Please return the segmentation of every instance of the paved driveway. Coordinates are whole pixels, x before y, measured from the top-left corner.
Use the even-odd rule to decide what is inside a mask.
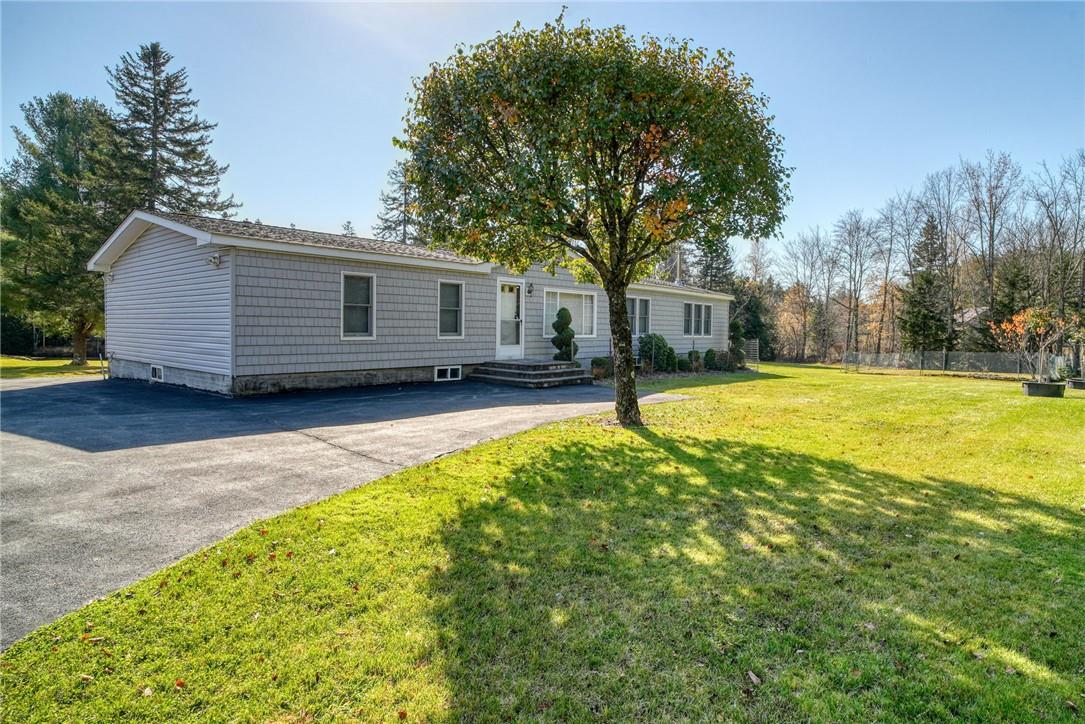
[[[0,646],[4,647],[36,627],[158,569],[254,521],[330,495],[479,442],[524,430],[548,421],[606,410],[613,402],[609,387],[579,386],[545,390],[524,390],[471,383],[376,388],[232,399],[132,381],[5,380],[0,399]],[[643,400],[650,403],[679,397],[658,395]]]

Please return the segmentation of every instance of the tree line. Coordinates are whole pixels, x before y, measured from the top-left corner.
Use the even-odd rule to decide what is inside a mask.
[[[1085,313],[1085,151],[1078,150],[1054,164],[1044,163],[1028,174],[1006,153],[990,152],[980,161],[963,161],[928,175],[919,188],[899,192],[873,213],[848,209],[831,227],[814,227],[786,241],[780,254],[768,259],[756,243],[744,273],[734,279],[740,304],[752,305],[761,328],[762,346],[782,359],[837,361],[847,352],[878,353],[931,350],[994,351],[1001,348],[996,329],[1026,308],[1046,308],[1058,319]]]
[[[87,338],[102,324],[103,280],[86,270],[84,266],[101,244],[133,209],[229,216],[240,204],[220,191],[219,184],[228,167],[215,161],[210,151],[215,124],[199,118],[185,68],[171,69],[172,56],[156,42],[123,55],[116,66],[105,70],[116,101],[112,108],[93,98],[79,98],[60,91],[21,104],[25,129],[13,128],[17,146],[16,156],[0,171],[0,221],[3,264],[0,280],[5,328],[29,322],[50,333],[71,336],[74,363],[85,363]]]

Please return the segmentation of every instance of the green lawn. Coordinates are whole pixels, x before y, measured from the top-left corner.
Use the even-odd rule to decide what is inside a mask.
[[[1085,393],[1058,400],[1024,398],[1018,384],[953,378],[849,374],[832,369],[762,365],[762,373],[659,381],[650,387],[678,389],[694,399],[644,408],[647,428],[626,431],[599,417],[554,424],[462,452],[261,523],[30,635],[3,654],[3,717],[12,720],[115,720],[126,717],[296,721],[314,719],[437,720],[602,719],[673,720],[1081,720],[1085,709]]]
[[[67,359],[45,359],[2,355],[0,359],[0,377],[20,379],[24,378],[75,375],[101,375],[100,363],[96,360],[84,365],[74,365]]]

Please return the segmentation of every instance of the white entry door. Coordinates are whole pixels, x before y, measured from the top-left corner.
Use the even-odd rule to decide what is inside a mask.
[[[497,341],[496,355],[498,359],[517,359],[523,357],[523,310],[522,283],[506,281],[501,281],[499,288],[498,302]]]

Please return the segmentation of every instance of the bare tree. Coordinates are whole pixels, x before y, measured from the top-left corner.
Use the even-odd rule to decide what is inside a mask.
[[[810,331],[809,327],[813,310],[812,292],[816,282],[819,269],[820,257],[816,232],[800,233],[796,239],[785,244],[781,267],[785,282],[788,286],[788,301],[794,307],[792,311],[798,322],[798,328],[795,332],[795,357],[801,361],[806,360],[806,346]]]
[[[843,265],[845,288],[843,301],[847,309],[847,321],[845,339],[845,351],[859,352],[859,335],[862,293],[876,245],[873,221],[864,216],[861,210],[854,210],[847,211],[834,227],[833,237]]]
[[[967,223],[973,233],[970,237],[972,251],[980,261],[984,280],[984,300],[989,316],[995,305],[996,268],[1003,248],[1007,224],[1011,216],[1015,197],[1021,185],[1021,169],[1007,153],[996,153],[989,150],[983,162],[962,162],[961,167],[968,207]]]

